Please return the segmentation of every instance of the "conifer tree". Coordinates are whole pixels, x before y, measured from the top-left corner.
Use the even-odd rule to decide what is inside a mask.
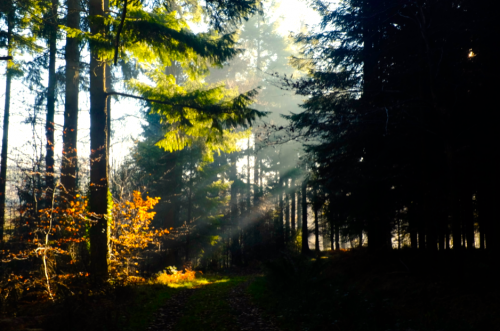
[[[66,36],[65,58],[66,62],[65,103],[64,116],[62,160],[61,169],[61,183],[67,195],[67,199],[73,196],[77,188],[76,181],[77,164],[78,160],[77,147],[79,87],[80,79],[80,63],[79,40],[69,35]],[[74,29],[80,29],[80,2],[77,0],[67,0],[66,27]]]
[[[56,101],[56,62],[58,27],[58,16],[59,0],[51,0],[46,13],[45,22],[45,27],[43,32],[47,43],[49,52],[47,97],[45,130],[46,132],[46,145],[45,164],[46,168],[45,175],[45,179],[47,199],[50,200],[50,198],[54,192],[54,181],[55,171],[54,166],[55,162],[54,158],[55,136],[54,137],[55,131],[54,121]]]
[[[95,219],[90,231],[92,268],[94,276],[98,279],[106,279],[107,275],[107,227],[106,222],[108,182],[107,175],[107,136],[110,130],[106,126],[108,113],[106,98],[111,95],[138,98],[150,103],[152,111],[161,115],[163,123],[167,123],[170,130],[159,143],[160,147],[172,151],[181,149],[192,144],[196,137],[207,137],[207,151],[210,159],[210,151],[227,148],[219,138],[225,131],[228,135],[232,126],[249,124],[255,117],[263,114],[247,107],[256,92],[252,91],[230,100],[223,93],[222,86],[206,90],[183,89],[160,70],[152,71],[149,76],[157,86],[152,86],[136,81],[130,81],[129,88],[133,91],[139,93],[139,96],[115,91],[106,91],[105,61],[112,58],[108,54],[114,53],[115,64],[120,54],[125,58],[137,59],[141,62],[153,63],[160,66],[168,66],[175,60],[188,70],[187,74],[194,79],[206,66],[205,60],[219,66],[227,59],[235,55],[233,35],[228,32],[219,37],[212,33],[196,35],[189,31],[185,20],[167,7],[156,6],[150,11],[140,4],[124,2],[116,5],[120,15],[112,18],[114,23],[110,34],[106,33],[104,6],[103,0],[90,0],[89,5],[91,59],[90,63],[91,133],[91,181],[89,207]],[[227,30],[233,24],[255,12],[256,8],[254,1],[232,1],[214,0],[205,2],[204,9],[212,25],[219,31]],[[113,45],[101,36],[112,36],[114,40]]]
[[[41,10],[39,2],[19,1],[7,0],[0,3],[0,19],[8,29],[0,32],[0,43],[1,47],[6,49],[6,54],[5,59],[7,63],[6,67],[6,76],[3,125],[3,129],[0,168],[0,242],[3,243],[5,219],[6,186],[7,180],[7,164],[8,142],[10,113],[12,80],[22,75],[21,67],[19,62],[15,61],[15,56],[19,54],[23,51],[39,51],[40,49],[34,42],[34,38],[33,34],[26,34],[25,30],[29,28],[36,20],[33,19]]]

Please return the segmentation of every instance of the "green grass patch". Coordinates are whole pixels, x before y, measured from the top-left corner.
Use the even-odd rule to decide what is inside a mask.
[[[208,330],[213,331],[238,330],[237,320],[227,300],[230,295],[231,289],[248,279],[244,277],[207,277],[209,283],[197,289],[195,293],[188,300],[185,314],[177,324],[175,328],[176,331]]]

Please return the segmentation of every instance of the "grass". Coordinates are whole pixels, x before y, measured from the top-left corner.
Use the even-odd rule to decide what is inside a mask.
[[[242,277],[209,276],[186,279],[180,282],[164,284],[157,280],[148,284],[137,284],[122,286],[109,287],[98,294],[69,296],[64,300],[38,307],[33,313],[24,312],[23,317],[6,325],[2,324],[2,331],[13,331],[26,328],[40,328],[53,331],[65,330],[80,331],[88,330],[99,331],[139,331],[146,330],[151,323],[156,311],[170,299],[181,291],[196,289],[188,300],[185,314],[178,323],[175,330],[235,330],[236,321],[229,305],[226,300],[231,289],[246,279]]]

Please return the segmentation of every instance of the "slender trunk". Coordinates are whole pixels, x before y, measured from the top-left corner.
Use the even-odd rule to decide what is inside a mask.
[[[106,82],[105,63],[99,58],[97,45],[91,41],[90,78],[90,172],[90,186],[89,209],[93,216],[93,223],[89,230],[90,241],[91,270],[96,281],[106,280],[108,276],[108,268],[107,264],[108,252],[107,240],[108,236],[108,227],[106,218],[108,206],[107,196],[108,192],[107,149],[107,137],[108,133],[107,120],[107,99],[105,90]],[[92,18],[90,25],[91,35],[105,34],[104,15],[104,5],[103,0],[89,0],[89,13]]]
[[[298,187],[296,191],[297,193],[297,230],[300,231],[302,230],[302,206],[301,191],[301,187]]]
[[[288,192],[289,187],[288,186],[288,179],[286,179],[284,184],[284,191],[285,203],[284,201],[285,209],[285,243],[289,244],[290,238],[290,234],[291,230],[290,223],[290,196]]]
[[[247,186],[246,184],[247,191],[246,204],[247,212],[248,216],[250,214],[251,206],[251,191],[250,172],[251,174],[250,165],[250,150],[251,152],[250,145],[250,138],[248,138],[247,145]]]
[[[45,158],[46,166],[45,182],[46,182],[47,195],[51,197],[54,189],[54,142],[55,144],[54,135],[55,96],[56,82],[56,62],[58,19],[57,15],[58,5],[58,0],[52,0],[51,6],[50,21],[49,19],[50,32],[48,36],[49,56],[48,81],[47,102],[46,125],[45,123],[46,137],[46,154]]]
[[[335,226],[335,219],[333,210],[331,205],[329,205],[328,210],[329,223],[330,227],[329,236],[330,244],[330,248],[333,252],[334,248],[334,244]]]
[[[6,187],[7,175],[7,163],[8,141],[10,110],[11,83],[12,77],[11,68],[13,65],[13,61],[8,59],[7,64],[6,76],[5,99],[3,125],[2,150],[1,148],[0,175],[0,244],[3,244],[4,239],[5,215]],[[7,44],[8,56],[12,56],[12,35],[14,14],[12,11],[12,4],[9,3],[11,9],[7,14]]]
[[[448,181],[448,214],[451,219],[452,232],[453,248],[454,250],[458,250],[462,248],[461,238],[462,232],[460,218],[458,198],[456,191],[457,190],[455,168],[455,158],[453,149],[450,142],[448,140],[445,145],[445,150],[447,159],[448,175],[449,176]],[[446,139],[451,140],[451,128],[447,128],[447,135]],[[446,121],[450,122],[449,115]],[[447,124],[448,127],[451,124]]]
[[[253,182],[254,186],[253,199],[254,199],[253,204],[255,208],[258,204],[259,194],[259,179],[260,181],[259,172],[259,161],[260,163],[259,157],[257,151],[257,145],[255,141],[254,144],[254,178]]]
[[[106,155],[108,173],[108,177],[109,179],[111,168],[110,170],[110,166],[109,162],[111,162],[110,155],[111,149],[110,151],[111,145],[111,137],[112,133],[111,128],[111,97],[107,97],[106,101],[107,117],[107,124],[106,122],[107,130],[107,157]],[[105,64],[105,75],[106,79],[105,86],[105,90],[108,91],[112,90],[112,80],[111,69],[110,65]]]
[[[483,250],[485,249],[485,232],[480,222],[480,228],[479,241],[480,249]]]
[[[337,217],[335,217],[335,223],[334,221],[335,229],[335,249],[338,250],[340,249],[340,215],[337,215]]]
[[[187,210],[186,231],[186,262],[190,261],[189,260],[190,250],[190,229],[192,209],[192,191],[193,187],[192,178],[190,178],[189,183],[188,203]],[[192,158],[191,160],[191,172],[190,176],[192,176],[193,175],[194,167],[192,163]]]
[[[279,249],[284,247],[284,226],[283,222],[284,214],[284,209],[283,188],[283,178],[279,175],[280,176],[278,184],[278,208],[279,208],[277,224],[277,237],[278,235],[277,241]]]
[[[450,231],[449,226],[450,225],[446,224],[445,233],[445,249],[447,250],[451,249],[450,244]]]
[[[241,265],[240,252],[239,236],[238,217],[238,213],[237,196],[238,192],[236,184],[237,177],[236,162],[236,157],[232,153],[230,161],[230,180],[232,181],[230,195],[230,204],[231,226],[231,231],[230,235],[231,241],[231,265]]]
[[[74,197],[77,187],[76,178],[77,164],[78,160],[77,149],[78,101],[79,103],[79,60],[80,56],[79,49],[79,43],[77,39],[67,37],[65,50],[66,70],[65,104],[64,117],[62,163],[61,168],[61,183],[67,193],[67,197],[71,198]],[[80,25],[80,0],[67,0],[68,10],[66,23],[68,27],[77,29]]]
[[[316,255],[318,255],[320,251],[319,242],[319,231],[318,212],[318,208],[314,208],[314,223],[315,229],[314,227],[315,241],[315,251]]]
[[[296,230],[296,221],[295,217],[296,213],[296,193],[295,184],[293,179],[291,179],[290,197],[291,203],[291,226],[292,236],[295,236]]]
[[[305,179],[302,184],[302,191],[301,195],[302,201],[302,251],[301,249],[302,254],[306,255],[310,254],[310,250],[308,240],[309,235],[308,231],[307,220],[307,201],[306,197],[307,183]]]

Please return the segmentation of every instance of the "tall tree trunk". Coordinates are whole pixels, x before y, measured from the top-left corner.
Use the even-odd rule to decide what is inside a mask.
[[[254,145],[254,178],[253,182],[254,186],[253,199],[253,204],[255,208],[258,204],[259,196],[259,182],[260,178],[259,173],[259,165],[260,159],[258,155],[257,148],[257,144],[255,140]],[[256,138],[257,137],[253,138],[256,139]]]
[[[0,167],[0,244],[3,245],[4,239],[5,215],[6,190],[7,174],[7,164],[8,142],[10,111],[10,106],[11,84],[12,76],[11,69],[13,65],[13,61],[8,59],[7,64],[6,77],[5,96],[2,143]],[[8,56],[12,56],[12,39],[14,15],[12,2],[8,2],[10,11],[7,14],[7,48]]]
[[[65,104],[64,117],[62,163],[61,168],[61,184],[67,193],[67,198],[73,198],[77,189],[76,175],[78,158],[77,151],[77,138],[79,91],[79,60],[80,56],[78,39],[67,37],[65,50],[66,70]],[[69,28],[79,29],[80,23],[80,0],[67,0],[68,10],[66,23]]]
[[[192,156],[190,162],[191,167],[190,172],[189,186],[188,188],[189,190],[187,211],[186,228],[186,247],[185,251],[186,257],[186,262],[189,262],[190,254],[190,227],[192,216],[192,199],[193,181],[192,177],[194,172],[194,166]],[[191,152],[191,157],[192,155],[192,150]]]
[[[106,83],[105,63],[99,58],[97,44],[91,41],[90,78],[90,184],[89,210],[93,215],[92,219],[93,223],[89,230],[90,240],[91,270],[96,281],[106,280],[108,276],[108,267],[107,263],[108,255],[108,230],[107,217],[108,201],[107,197],[108,191],[107,148],[108,124],[107,117],[107,98],[105,89]],[[89,0],[89,13],[92,18],[90,22],[90,30],[92,35],[105,34],[104,15],[104,0]]]
[[[236,161],[236,157],[234,153],[230,155],[230,181],[232,181],[230,192],[230,207],[231,227],[231,231],[230,235],[231,239],[231,265],[241,265],[240,251],[239,234],[238,217],[238,213],[237,196],[238,192],[236,183],[237,179]]]
[[[448,181],[448,192],[447,190],[448,198],[448,215],[451,220],[452,231],[453,247],[454,250],[458,250],[462,248],[461,238],[462,232],[460,219],[459,204],[459,199],[456,190],[458,189],[456,184],[456,180],[455,157],[453,148],[450,142],[452,134],[451,132],[451,128],[447,128],[446,137],[448,140],[445,145],[445,149],[447,161]],[[450,116],[448,115],[446,119],[448,123],[447,122],[446,126],[450,126]]]
[[[318,208],[314,207],[314,223],[315,229],[314,227],[315,241],[315,251],[316,255],[318,255],[320,251],[319,240],[319,229],[318,212]]]
[[[335,229],[335,248],[336,250],[340,250],[340,215],[336,214],[338,215],[335,218],[335,223],[334,221]]]
[[[302,208],[302,246],[301,253],[305,255],[309,255],[310,254],[310,250],[308,240],[309,235],[308,231],[307,218],[307,198],[306,194],[307,186],[307,182],[305,179],[302,184],[302,191],[301,195],[302,201],[301,200],[302,205],[301,210]]]
[[[280,176],[278,183],[278,206],[279,210],[278,215],[278,219],[276,223],[277,229],[277,243],[279,248],[283,248],[284,246],[284,226],[283,222],[284,216],[284,209],[283,188],[283,179],[280,174],[277,176]]]
[[[251,171],[250,162],[250,151],[251,153],[250,144],[250,138],[249,136],[247,143],[247,177],[247,186],[246,184],[247,191],[246,204],[247,214],[250,215],[251,205],[251,188],[250,175]]]
[[[295,219],[296,213],[296,190],[294,180],[292,177],[291,182],[290,192],[291,208],[291,231],[292,237],[295,236],[296,230],[296,217]]]
[[[330,248],[333,252],[334,249],[335,239],[335,219],[333,209],[331,205],[331,203],[328,207],[328,222],[330,227],[329,236],[330,244]]]
[[[301,187],[298,187],[296,191],[297,193],[297,231],[302,231],[302,204],[301,191]]]
[[[49,56],[48,80],[47,103],[47,108],[45,129],[46,133],[46,157],[45,155],[46,168],[45,179],[48,196],[52,196],[54,188],[54,166],[55,162],[54,157],[54,146],[55,142],[54,137],[55,96],[55,91],[57,82],[56,77],[56,64],[57,42],[58,20],[57,12],[58,10],[58,0],[52,0],[51,5],[49,24],[50,28],[48,36]]]
[[[284,195],[285,199],[284,203],[285,207],[285,242],[287,245],[290,241],[290,234],[291,230],[290,223],[290,195],[288,192],[289,189],[288,184],[288,179],[286,179],[284,183]]]

